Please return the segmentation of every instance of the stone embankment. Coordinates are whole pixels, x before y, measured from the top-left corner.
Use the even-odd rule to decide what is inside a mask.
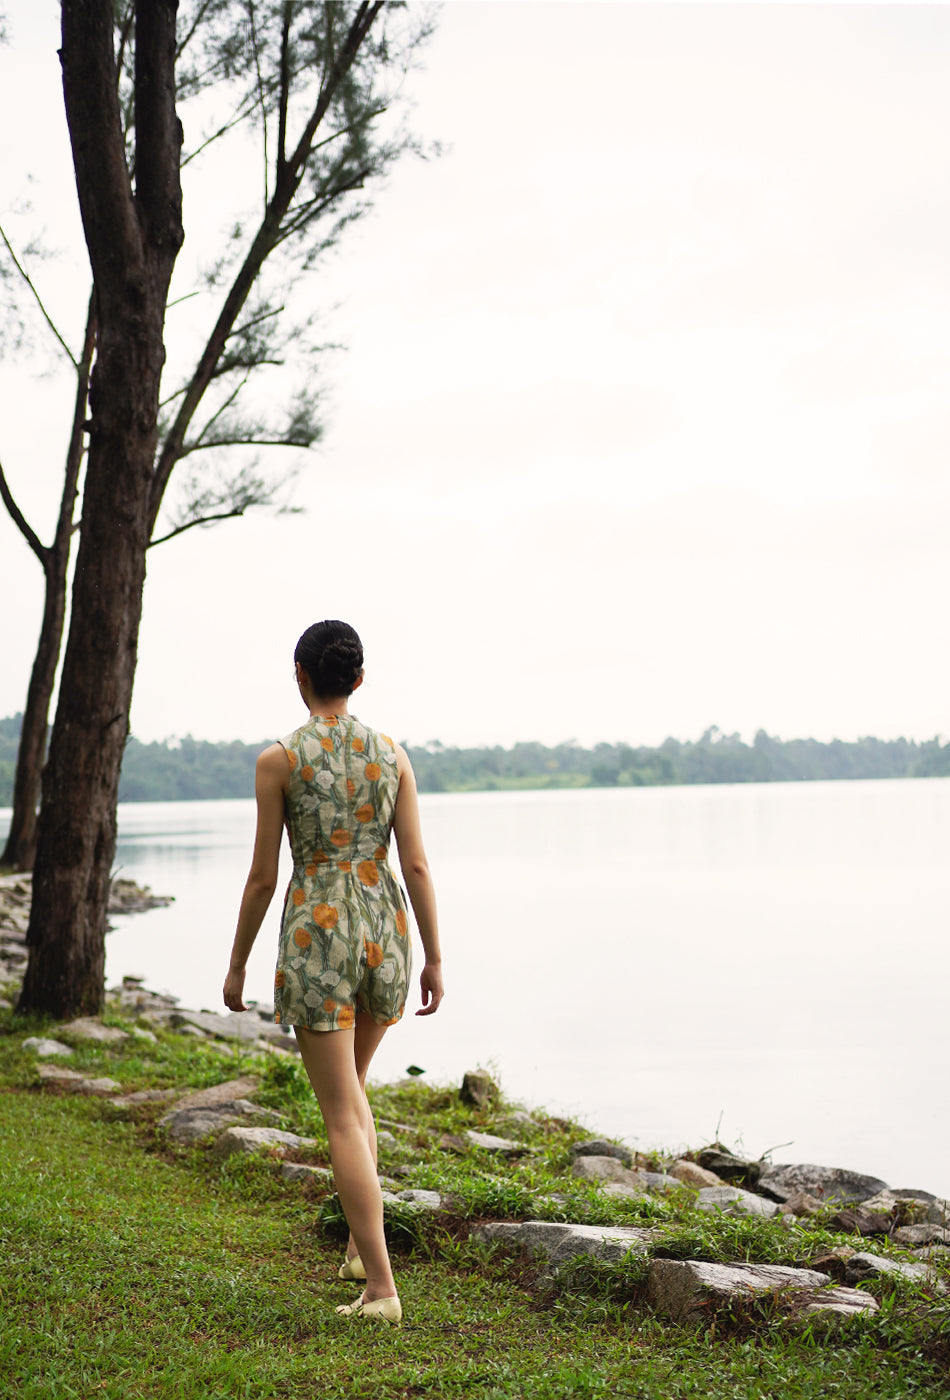
[[[27,964],[26,934],[29,918],[32,888],[32,879],[29,873],[0,876],[0,988],[6,987],[9,994],[22,979]],[[131,914],[166,906],[174,901],[172,896],[158,896],[128,879],[114,879],[110,889],[109,912],[113,914]]]
[[[756,1261],[717,1262],[663,1257],[664,1226],[619,1226],[533,1219],[482,1221],[474,1231],[476,1239],[513,1247],[539,1260],[538,1286],[551,1288],[561,1268],[584,1255],[607,1263],[642,1259],[649,1303],[658,1314],[685,1325],[706,1325],[718,1309],[740,1307],[763,1297],[774,1301],[776,1319],[830,1329],[849,1318],[874,1315],[880,1308],[875,1296],[857,1285],[890,1274],[924,1285],[933,1296],[948,1293],[938,1262],[950,1260],[950,1202],[918,1188],[891,1188],[884,1181],[841,1168],[744,1160],[716,1143],[689,1158],[671,1158],[659,1172],[626,1146],[599,1138],[573,1145],[568,1173],[612,1197],[635,1199],[686,1191],[698,1211],[768,1218],[792,1237],[801,1268]],[[207,1039],[235,1040],[270,1054],[294,1053],[292,1038],[268,1020],[270,1008],[232,1015],[182,1010],[171,998],[155,995],[130,978],[109,995],[112,1007],[135,1026],[126,1032],[87,1018],[58,1026],[55,1039],[29,1039],[23,1045],[38,1057],[38,1077],[58,1090],[99,1096],[121,1111],[146,1102],[169,1101],[160,1122],[170,1140],[186,1144],[210,1139],[213,1153],[222,1160],[235,1154],[267,1153],[286,1181],[313,1181],[332,1191],[332,1172],[324,1166],[284,1160],[314,1152],[316,1142],[279,1128],[280,1115],[252,1102],[259,1081],[249,1075],[180,1097],[173,1089],[126,1094],[112,1078],[87,1078],[63,1065],[77,1043],[135,1038],[146,1044],[162,1029]],[[530,1113],[510,1110],[493,1125],[500,1131],[444,1134],[438,1145],[444,1152],[486,1154],[507,1160],[531,1156],[535,1151],[528,1141],[537,1125]],[[432,1190],[403,1189],[395,1176],[380,1176],[386,1212],[457,1212],[457,1204]],[[466,1075],[459,1093],[462,1100],[490,1111],[498,1092],[482,1070]],[[824,1227],[849,1234],[854,1241],[821,1253],[809,1247],[808,1224],[818,1214]],[[378,1133],[381,1149],[394,1148],[416,1131],[413,1126],[381,1118]],[[864,1242],[875,1238],[902,1249],[900,1257],[873,1249]],[[552,1195],[538,1199],[539,1206],[569,1205],[567,1198]]]
[[[695,1154],[657,1164],[621,1144],[597,1138],[573,1145],[567,1173],[610,1197],[635,1200],[675,1193],[699,1211],[766,1218],[788,1233],[801,1267],[754,1261],[717,1262],[663,1257],[664,1226],[593,1225],[565,1220],[484,1220],[474,1232],[478,1239],[514,1247],[540,1260],[539,1285],[550,1288],[563,1267],[583,1255],[609,1263],[638,1258],[644,1264],[647,1298],[658,1314],[687,1325],[706,1324],[717,1309],[773,1298],[777,1317],[827,1328],[879,1310],[877,1299],[858,1285],[886,1274],[924,1285],[933,1296],[948,1293],[939,1264],[950,1262],[950,1201],[919,1188],[892,1188],[882,1180],[844,1169],[804,1163],[780,1164],[742,1159],[716,1143]],[[234,1043],[269,1054],[295,1054],[295,1042],[285,1029],[272,1023],[270,1006],[229,1015],[181,1008],[174,998],[150,992],[135,978],[108,993],[109,1006],[132,1028],[126,1031],[87,1017],[58,1025],[54,1038],[26,1038],[22,1047],[36,1055],[38,1081],[64,1092],[98,1096],[118,1111],[130,1112],[143,1103],[168,1103],[160,1123],[172,1142],[213,1140],[212,1151],[222,1160],[235,1154],[267,1152],[287,1181],[314,1181],[332,1190],[332,1172],[324,1166],[284,1160],[313,1152],[315,1142],[278,1127],[282,1115],[253,1103],[259,1081],[251,1075],[182,1096],[174,1089],[126,1093],[112,1077],[88,1077],[65,1064],[83,1042],[139,1042],[143,1052],[160,1031]],[[484,1111],[494,1132],[444,1133],[437,1144],[443,1152],[509,1160],[532,1156],[531,1138],[540,1124],[522,1109],[491,1118],[499,1092],[484,1071],[472,1071],[463,1078],[459,1099]],[[26,962],[25,935],[30,893],[28,877],[0,879],[0,984],[12,995]],[[457,1212],[457,1204],[430,1190],[402,1188],[395,1175],[380,1177],[386,1212]],[[112,908],[119,913],[168,903],[126,881],[114,883]],[[845,1233],[854,1241],[820,1253],[809,1247],[809,1223],[817,1216],[823,1228]],[[417,1131],[410,1125],[380,1118],[378,1134],[381,1149],[396,1148]],[[569,1198],[551,1194],[536,1201],[544,1213],[569,1212]],[[884,1254],[864,1243],[876,1239],[889,1247]]]

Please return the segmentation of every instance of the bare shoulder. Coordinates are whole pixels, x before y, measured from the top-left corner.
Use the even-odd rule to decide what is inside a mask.
[[[267,782],[275,782],[282,786],[286,783],[292,761],[291,756],[281,743],[273,743],[263,750],[259,755],[256,762],[256,774],[258,779]]]
[[[410,760],[406,751],[402,745],[396,743],[394,744],[397,761],[397,770],[401,778],[407,775],[411,778],[414,776]]]

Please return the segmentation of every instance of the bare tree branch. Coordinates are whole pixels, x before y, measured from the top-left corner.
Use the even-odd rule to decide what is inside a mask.
[[[244,516],[244,508],[236,508],[230,510],[190,520],[177,526],[164,535],[150,541],[147,548],[151,548],[166,542],[190,529],[200,526],[214,523],[222,520],[240,517]]]
[[[39,539],[26,520],[16,503],[9,488],[2,465],[0,463],[0,496],[7,510],[17,527],[45,570],[49,553],[48,548],[42,545]]]
[[[16,255],[4,229],[0,225],[0,236],[17,271],[29,289],[47,324],[60,346],[74,368],[78,368],[78,362],[53,321],[34,283]]]

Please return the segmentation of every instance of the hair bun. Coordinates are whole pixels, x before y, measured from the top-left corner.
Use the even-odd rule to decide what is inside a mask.
[[[325,620],[309,627],[298,641],[293,657],[306,671],[316,696],[321,699],[333,699],[351,694],[359,680],[363,665],[363,649],[359,636],[351,626],[339,620]]]

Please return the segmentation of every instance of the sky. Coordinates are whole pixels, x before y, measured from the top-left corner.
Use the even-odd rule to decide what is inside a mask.
[[[438,159],[402,161],[300,298],[313,297],[337,350],[322,363],[325,435],[296,480],[297,515],[250,517],[186,535],[150,553],[131,729],[140,738],[272,739],[301,720],[291,661],[297,635],[319,617],[345,617],[364,637],[367,677],[354,711],[410,743],[657,742],[706,730],[838,738],[950,735],[946,615],[950,586],[950,161],[950,5],[747,5],[448,0],[419,70],[407,78],[414,131],[444,147]],[[19,137],[5,164],[0,220],[20,245],[37,228],[56,257],[30,265],[68,339],[79,339],[88,283],[60,96],[55,4],[7,0],[10,45],[0,52],[0,120]],[[0,457],[16,497],[43,538],[53,529],[71,390],[36,330],[36,352],[3,353]],[[0,519],[0,588],[5,598],[0,716],[22,709],[42,602],[40,568],[7,519]],[[182,276],[247,190],[249,162],[239,154],[186,188]]]

